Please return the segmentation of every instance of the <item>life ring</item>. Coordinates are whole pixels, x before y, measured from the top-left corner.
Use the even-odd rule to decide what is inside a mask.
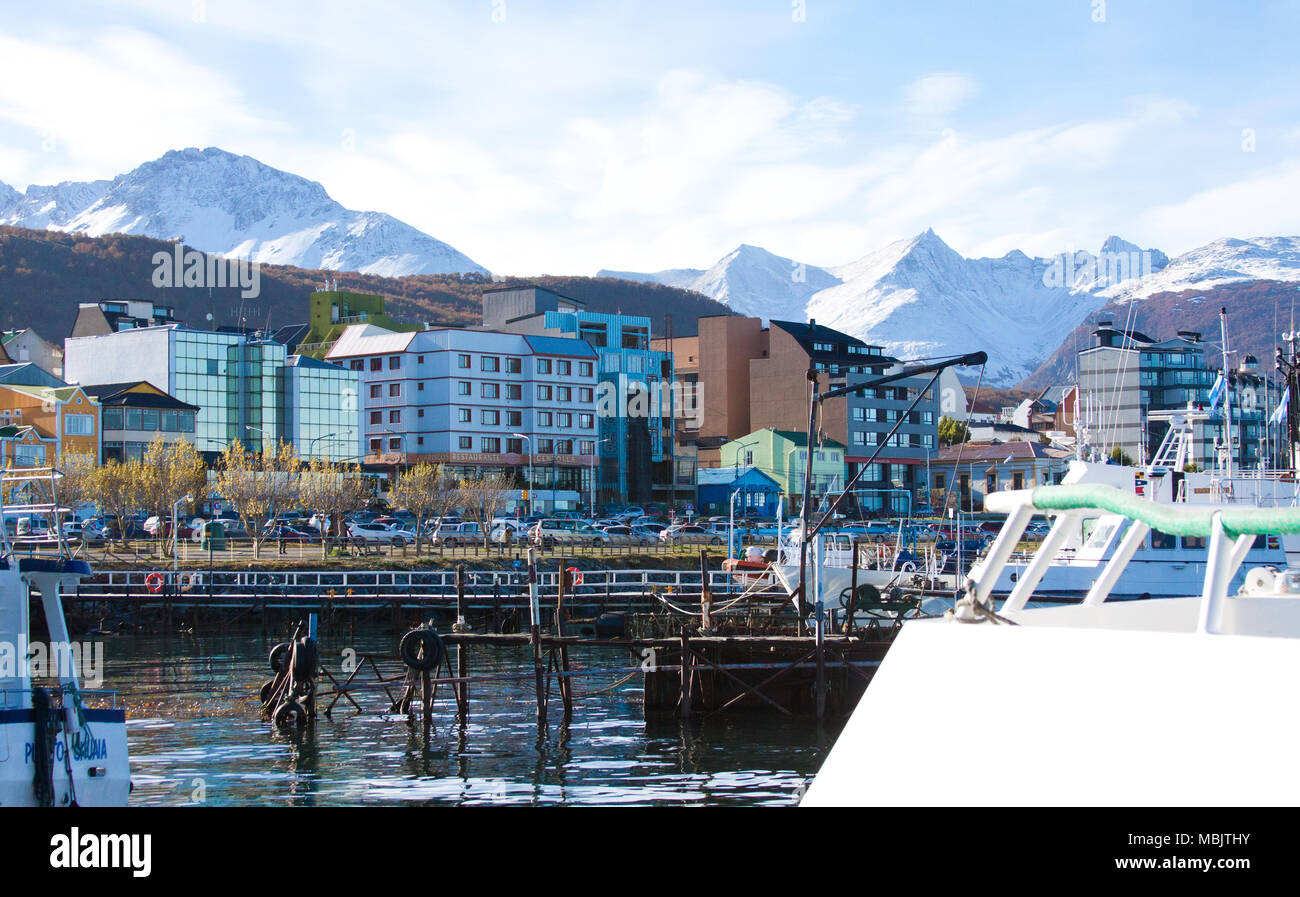
[[[573,586],[579,586],[583,584],[583,579],[582,572],[579,568],[571,566],[565,570],[570,576],[570,584]]]
[[[399,653],[404,664],[418,671],[424,672],[436,669],[441,662],[444,652],[444,647],[441,639],[435,631],[427,629],[414,629],[405,634],[399,644]]]
[[[149,592],[156,593],[162,590],[164,582],[162,574],[155,572],[151,572],[145,579],[145,585]]]

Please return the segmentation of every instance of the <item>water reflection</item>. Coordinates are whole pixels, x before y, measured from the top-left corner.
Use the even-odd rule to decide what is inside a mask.
[[[468,720],[457,720],[453,689],[438,688],[432,725],[425,729],[419,708],[413,717],[375,713],[357,714],[344,700],[306,732],[279,731],[261,720],[256,690],[269,675],[266,656],[271,644],[258,633],[227,630],[173,638],[115,637],[106,645],[107,684],[118,690],[127,708],[136,804],[170,805],[547,804],[792,804],[824,757],[835,734],[806,719],[725,715],[681,721],[671,717],[644,721],[639,677],[611,690],[621,675],[585,681],[575,692],[573,718],[565,721],[554,689],[546,729],[537,727],[529,649],[473,650],[470,673],[527,673],[516,679],[474,684]],[[340,626],[337,642],[322,636],[322,663],[339,666],[345,647],[362,653],[392,653],[394,640],[385,628],[349,631]],[[593,669],[622,667],[621,655],[574,650],[573,663]],[[389,698],[379,688],[358,697],[369,710],[386,710]]]

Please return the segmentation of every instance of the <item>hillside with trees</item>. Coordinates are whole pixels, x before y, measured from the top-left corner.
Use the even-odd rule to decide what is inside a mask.
[[[322,288],[328,276],[342,289],[382,295],[393,320],[464,326],[480,323],[483,290],[529,282],[584,301],[592,311],[649,315],[655,335],[663,335],[666,315],[671,315],[674,336],[695,336],[699,316],[729,314],[727,307],[698,293],[672,287],[607,278],[547,275],[496,281],[484,275],[421,275],[393,278],[349,272],[329,272],[262,264],[258,298],[241,299],[239,287],[212,288],[156,287],[153,281],[155,253],[174,251],[170,241],[116,234],[100,237],[0,225],[0,329],[32,327],[48,339],[60,341],[71,331],[79,302],[134,299],[174,306],[178,318],[193,327],[237,326],[267,328],[307,321],[308,294]]]

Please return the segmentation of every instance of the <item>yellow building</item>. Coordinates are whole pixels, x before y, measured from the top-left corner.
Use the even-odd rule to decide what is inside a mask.
[[[17,385],[0,383],[0,426],[32,427],[43,442],[52,443],[55,457],[46,461],[52,465],[58,456],[69,451],[90,454],[97,459],[101,456],[101,407],[78,386],[50,387]]]

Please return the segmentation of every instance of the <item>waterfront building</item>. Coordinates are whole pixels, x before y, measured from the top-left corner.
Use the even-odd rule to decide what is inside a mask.
[[[28,328],[0,332],[0,363],[33,364],[57,378],[61,378],[63,371],[63,351],[62,346],[44,339],[35,330]]]
[[[102,460],[140,460],[150,444],[157,437],[168,443],[185,441],[193,443],[198,406],[180,401],[144,380],[126,383],[89,385],[81,388],[99,403],[101,409],[102,441]]]
[[[775,478],[755,467],[727,467],[723,468],[702,468],[698,470],[698,506],[700,515],[720,515],[729,516],[733,511],[737,517],[747,514],[774,518],[783,490]]]
[[[645,316],[589,312],[581,301],[541,287],[531,285],[483,291],[483,326],[487,329],[583,340],[596,352],[602,393],[611,399],[601,405],[598,436],[599,474],[597,505],[628,502],[640,505],[656,499],[671,501],[676,477],[672,474],[673,420],[681,401],[680,385],[675,390],[672,354],[651,347],[651,320]]]
[[[6,424],[0,424],[0,469],[11,467],[44,467],[52,465],[58,457],[57,442],[53,437],[42,436],[35,426]]]
[[[78,311],[70,337],[105,335],[126,330],[178,323],[173,307],[156,304],[147,300],[114,300],[79,304]]]
[[[1086,446],[1105,457],[1117,447],[1139,465],[1150,461],[1170,426],[1168,415],[1156,415],[1152,412],[1179,411],[1191,407],[1208,412],[1207,417],[1193,420],[1193,459],[1201,469],[1212,469],[1224,438],[1223,400],[1211,402],[1211,391],[1219,375],[1222,356],[1220,349],[1206,346],[1198,332],[1180,330],[1174,339],[1159,340],[1134,330],[1123,331],[1104,320],[1093,333],[1096,344],[1078,352],[1078,402],[1075,414],[1076,428],[1086,428]],[[1282,387],[1261,374],[1256,357],[1247,354],[1235,370],[1229,370],[1227,389],[1231,404],[1233,460],[1238,467],[1254,467],[1277,452],[1277,441],[1270,432],[1268,420],[1282,394]]]
[[[806,432],[763,428],[726,443],[720,449],[723,467],[756,468],[776,481],[787,500],[787,508],[792,514],[800,508],[804,484],[804,475],[809,456]],[[822,438],[812,446],[812,490],[814,499],[819,502],[829,494],[833,495],[844,489],[846,469],[844,444],[829,438]]]
[[[509,472],[517,486],[511,497],[516,507],[546,512],[583,507],[590,501],[598,435],[597,414],[598,357],[594,348],[584,340],[482,330],[444,328],[402,333],[367,324],[347,326],[328,352],[328,359],[355,372],[360,379],[361,430],[365,463],[385,479],[404,466],[423,461],[442,463],[456,471],[498,468]]]
[[[41,440],[53,448],[53,457],[46,457],[50,464],[63,452],[78,452],[100,457],[101,426],[99,405],[79,387],[66,385],[60,387],[34,386],[0,383],[0,426],[31,426]]]
[[[296,430],[288,424],[303,393],[295,385],[301,380],[292,375],[286,378],[287,353],[283,345],[247,332],[198,330],[175,324],[150,327],[137,327],[102,335],[69,338],[65,344],[65,367],[70,381],[90,385],[145,380],[184,403],[197,407],[193,440],[197,448],[210,462],[232,442],[239,441],[252,451],[269,451],[281,440],[291,442],[301,457],[351,457],[350,448],[344,456],[337,446],[321,441],[298,442]],[[345,391],[356,376],[342,371],[341,380],[326,378]]]
[[[1073,453],[1034,442],[970,442],[943,448],[931,466],[932,502],[935,508],[954,507],[959,496],[961,510],[982,511],[986,496],[994,492],[1060,484],[1066,472]]]

